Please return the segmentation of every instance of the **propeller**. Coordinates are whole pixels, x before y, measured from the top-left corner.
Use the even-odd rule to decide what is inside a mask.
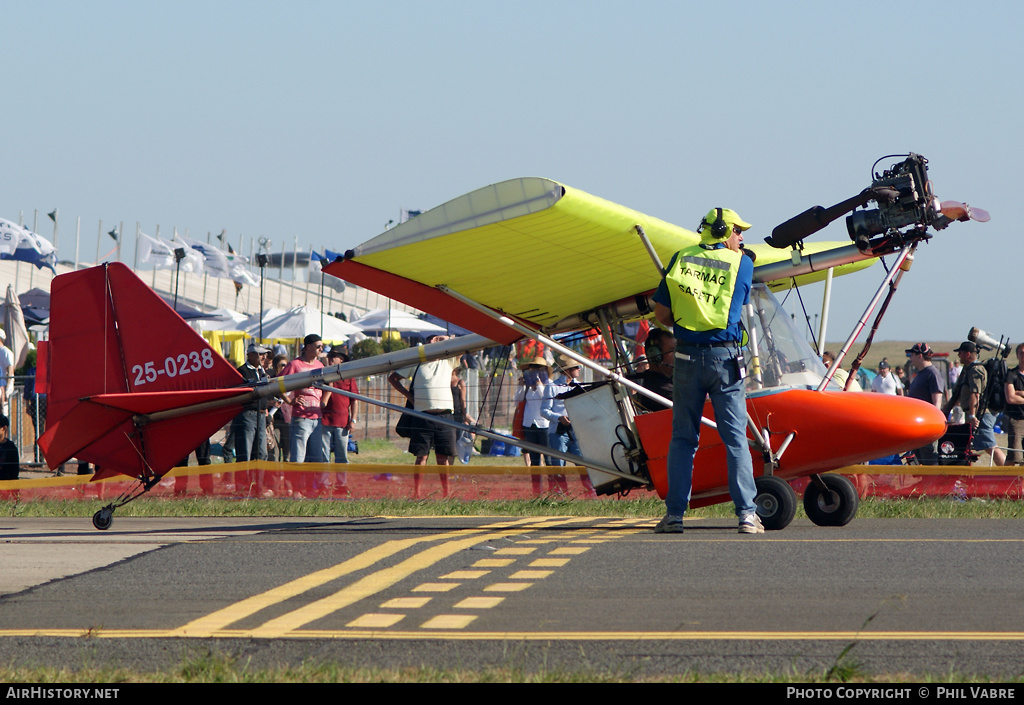
[[[965,203],[954,201],[942,201],[940,205],[940,212],[949,219],[964,222],[970,219],[980,222],[987,222],[991,219],[988,212],[979,208],[973,208]]]

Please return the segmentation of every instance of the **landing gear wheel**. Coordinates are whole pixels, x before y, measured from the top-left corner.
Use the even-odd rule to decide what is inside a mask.
[[[111,526],[113,517],[113,509],[110,507],[104,507],[98,511],[93,515],[92,520],[94,527],[99,530],[106,530]]]
[[[854,518],[859,506],[859,498],[855,487],[851,481],[845,477],[833,474],[824,474],[819,477],[828,490],[824,492],[813,479],[804,492],[803,505],[808,518],[818,526],[845,526]]]
[[[755,479],[757,493],[755,499],[757,512],[766,530],[780,530],[789,525],[795,516],[797,505],[796,493],[786,481],[774,476],[763,476]]]

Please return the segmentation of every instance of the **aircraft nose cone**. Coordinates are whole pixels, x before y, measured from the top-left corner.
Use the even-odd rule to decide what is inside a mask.
[[[844,458],[850,465],[922,447],[940,438],[946,431],[945,415],[933,405],[913,398],[873,393],[831,392],[811,392],[819,398],[809,397],[805,400],[803,437],[807,437],[806,431],[815,428],[823,436],[817,441],[825,452]],[[808,417],[815,417],[816,421],[807,422]]]

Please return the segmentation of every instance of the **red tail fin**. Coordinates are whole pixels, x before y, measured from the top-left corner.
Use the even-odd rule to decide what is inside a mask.
[[[231,388],[242,384],[242,376],[172,309],[124,264],[114,263],[56,277],[51,285],[51,323],[48,361],[49,381],[47,431],[38,442],[51,469],[73,456],[100,466],[98,477],[121,473],[131,476],[162,475],[239,412],[237,406],[204,411],[191,415],[137,426],[133,421],[135,413],[146,413],[142,406],[125,402],[120,395],[136,393],[171,393],[148,395],[162,408],[182,407],[195,402],[197,394],[172,394],[178,392]]]

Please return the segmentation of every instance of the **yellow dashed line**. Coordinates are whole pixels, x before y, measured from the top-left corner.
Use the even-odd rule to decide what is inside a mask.
[[[390,627],[402,620],[406,616],[402,614],[389,614],[369,613],[363,615],[349,623],[345,626],[356,628],[369,628],[374,629]]]
[[[511,575],[509,579],[524,579],[528,580],[535,579],[542,579],[547,577],[554,571],[546,570],[521,570]]]
[[[386,609],[413,609],[421,607],[427,604],[433,598],[429,597],[402,597],[389,600],[381,604],[381,608]]]
[[[493,558],[489,559],[481,559],[475,562],[472,566],[474,568],[496,568],[505,567],[515,562],[515,559],[504,559]]]
[[[504,601],[505,597],[468,597],[453,606],[457,609],[488,609],[494,607]]]
[[[566,558],[542,558],[538,559],[535,559],[528,564],[532,568],[561,567],[567,564],[571,559]]]
[[[516,592],[525,590],[533,585],[532,583],[526,582],[519,582],[515,583],[495,583],[484,588],[484,591],[491,592]]]
[[[475,615],[437,615],[420,626],[424,629],[460,629],[466,627],[478,617]]]
[[[412,589],[413,592],[447,592],[458,587],[461,583],[453,582],[448,583],[424,583]]]
[[[459,571],[454,571],[446,575],[440,576],[443,579],[477,579],[486,575],[491,571],[485,570],[461,570]]]
[[[561,547],[550,551],[548,555],[579,555],[589,550],[589,547]]]
[[[527,555],[536,551],[536,547],[510,547],[497,550],[495,555]]]

